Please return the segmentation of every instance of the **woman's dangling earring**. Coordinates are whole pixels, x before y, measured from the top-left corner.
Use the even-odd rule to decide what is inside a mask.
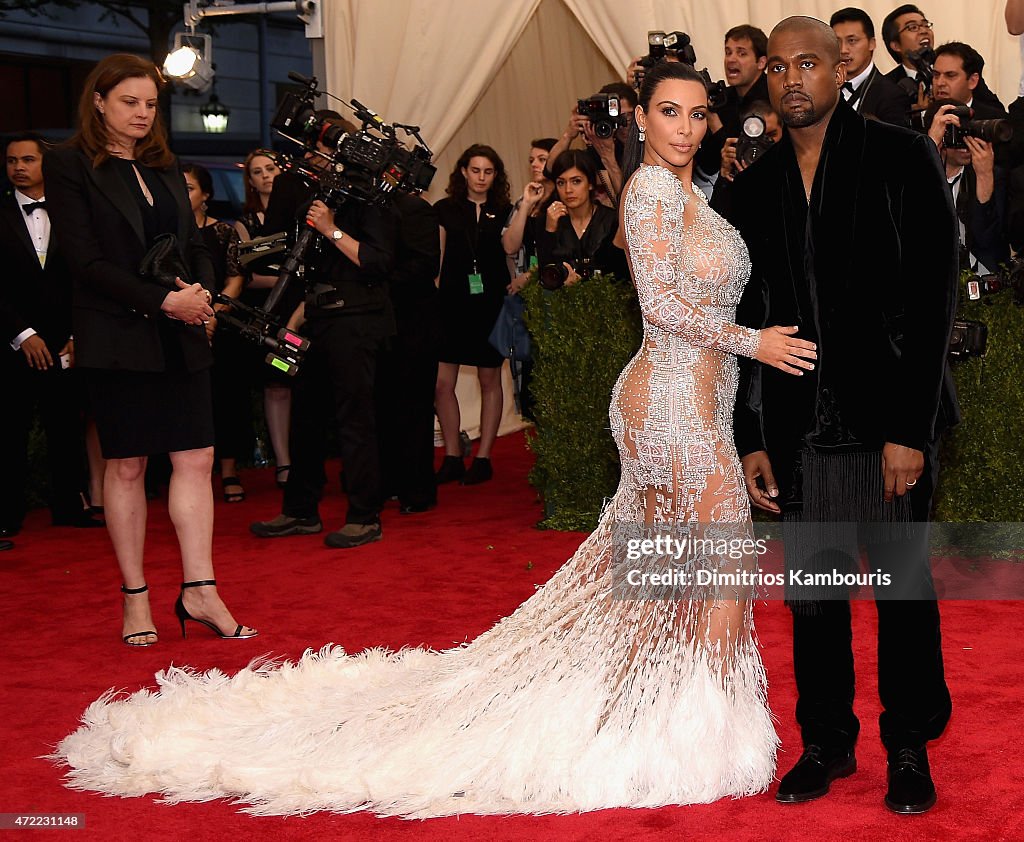
[[[645,129],[642,127],[639,128],[639,133],[638,138],[639,142],[645,142]]]

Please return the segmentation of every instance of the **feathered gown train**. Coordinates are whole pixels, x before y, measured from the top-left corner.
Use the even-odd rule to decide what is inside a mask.
[[[86,709],[81,727],[61,742],[55,756],[68,765],[69,786],[121,795],[160,793],[169,801],[232,798],[266,814],[369,810],[380,815],[424,817],[464,813],[543,813],[704,802],[762,792],[773,778],[777,739],[770,719],[748,597],[690,590],[684,598],[623,598],[615,568],[623,525],[748,524],[749,511],[731,433],[737,353],[755,354],[758,334],[730,323],[750,266],[737,234],[665,169],[643,166],[629,183],[623,220],[645,323],[645,341],[616,384],[610,415],[622,459],[622,480],[594,532],[542,588],[508,617],[467,645],[440,652],[415,649],[347,655],[338,646],[307,654],[297,663],[254,665],[233,676],[168,669],[157,676],[159,688],[120,699],[109,693]]]

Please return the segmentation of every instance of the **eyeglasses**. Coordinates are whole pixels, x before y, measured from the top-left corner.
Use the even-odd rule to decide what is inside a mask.
[[[913,21],[906,24],[900,29],[899,28],[898,33],[908,32],[912,34],[915,34],[922,29],[932,30],[933,26],[932,22],[925,20]]]

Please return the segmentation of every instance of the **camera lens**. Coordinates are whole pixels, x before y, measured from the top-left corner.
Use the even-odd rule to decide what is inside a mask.
[[[614,125],[608,121],[603,120],[593,123],[593,129],[596,136],[603,139],[610,138],[614,132]]]
[[[563,286],[568,276],[568,270],[561,264],[553,264],[547,264],[540,269],[539,276],[539,282],[544,289],[551,290],[556,290]]]

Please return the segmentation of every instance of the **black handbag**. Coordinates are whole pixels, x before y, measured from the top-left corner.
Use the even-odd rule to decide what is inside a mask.
[[[139,273],[146,280],[173,291],[181,289],[175,282],[177,277],[187,284],[190,283],[190,274],[176,236],[170,232],[158,236],[140,262]]]

